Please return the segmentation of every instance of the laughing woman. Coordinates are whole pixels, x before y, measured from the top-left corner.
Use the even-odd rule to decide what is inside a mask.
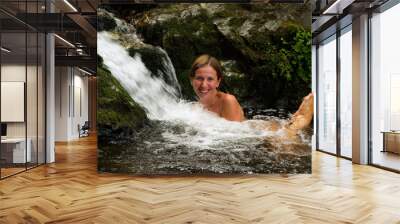
[[[191,68],[190,75],[191,83],[195,92],[199,99],[199,101],[203,106],[206,109],[229,121],[241,121],[245,120],[244,114],[242,109],[235,96],[230,94],[219,91],[218,88],[223,77],[222,72],[222,68],[218,60],[208,55],[200,55],[194,62]]]

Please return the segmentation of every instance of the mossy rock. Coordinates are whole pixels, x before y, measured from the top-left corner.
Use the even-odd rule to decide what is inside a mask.
[[[97,70],[98,94],[98,99],[97,120],[99,131],[99,139],[104,138],[103,140],[112,140],[116,138],[118,139],[128,137],[140,129],[149,122],[144,110],[135,102],[133,100],[121,85],[104,66],[103,64],[99,63]]]
[[[183,98],[185,98],[187,100],[196,100],[196,96],[192,86],[189,74],[190,72],[190,68],[187,69],[178,71],[177,72],[177,79],[181,87],[181,91]]]
[[[171,75],[171,71],[165,66],[167,62],[167,56],[165,52],[164,53],[161,49],[154,47],[148,46],[146,47],[142,47],[138,48],[136,47],[132,47],[128,49],[128,52],[131,57],[133,57],[137,54],[138,54],[148,70],[150,71],[152,76],[155,77],[161,78],[168,84],[174,86],[176,81],[172,79]]]
[[[311,79],[311,34],[309,22],[311,15],[309,8],[310,4],[256,4],[252,5],[230,4],[167,4],[132,14],[127,21],[134,23],[138,33],[143,37],[145,43],[162,47],[168,54],[175,68],[178,81],[181,86],[183,97],[187,99],[196,99],[189,78],[189,70],[194,59],[201,54],[209,54],[221,60],[233,60],[237,62],[238,73],[243,75],[228,76],[222,81],[221,90],[234,94],[242,102],[249,100],[265,108],[280,108],[295,111],[302,98],[310,91]],[[158,66],[156,60],[147,52],[140,52],[146,65],[150,64]],[[146,67],[156,70],[150,66]]]
[[[117,25],[114,19],[110,17],[105,14],[100,14],[102,15],[98,15],[97,26],[97,30],[98,32],[103,31],[109,31],[114,29]]]

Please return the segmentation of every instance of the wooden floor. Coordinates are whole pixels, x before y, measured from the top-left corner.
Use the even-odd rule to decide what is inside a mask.
[[[24,168],[17,167],[19,168],[1,168],[1,177],[3,178],[17,173],[25,171],[26,170],[25,166]]]
[[[56,156],[57,160],[55,164],[42,166],[18,175],[0,181],[0,223],[153,223],[362,223],[400,223],[400,175],[369,166],[352,165],[350,161],[341,159],[318,152],[313,152],[313,174],[288,176],[272,175],[263,175],[220,177],[135,177],[126,175],[106,174],[98,174],[96,170],[96,138],[90,137],[78,142],[67,144],[57,144]]]
[[[379,165],[393,169],[398,170],[400,170],[400,154],[398,154],[390,152],[382,152],[378,150],[375,150],[373,156],[373,163]]]

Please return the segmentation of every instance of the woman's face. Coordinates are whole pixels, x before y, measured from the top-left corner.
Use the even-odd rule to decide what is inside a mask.
[[[214,97],[217,92],[217,89],[220,83],[220,79],[218,79],[217,73],[214,69],[214,68],[209,65],[207,65],[200,68],[195,71],[195,74],[191,81],[192,81],[192,85],[195,92],[197,96],[201,99],[206,99],[210,97]]]

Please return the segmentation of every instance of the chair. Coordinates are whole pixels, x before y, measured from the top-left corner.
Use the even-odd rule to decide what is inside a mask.
[[[83,137],[87,137],[89,134],[90,124],[89,126],[89,121],[85,121],[85,122],[82,126],[81,128],[79,124],[78,123],[79,138]]]

